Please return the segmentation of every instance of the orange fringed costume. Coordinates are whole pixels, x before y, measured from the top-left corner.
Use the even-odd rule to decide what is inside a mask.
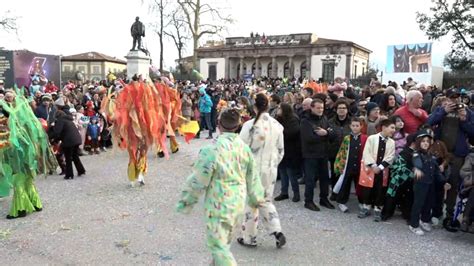
[[[147,150],[154,145],[162,147],[164,153],[167,155],[165,143],[168,124],[167,119],[169,111],[163,103],[163,98],[166,102],[166,97],[164,97],[163,87],[159,84],[146,83],[137,81],[133,81],[125,85],[123,89],[118,95],[114,102],[115,106],[113,114],[111,118],[114,124],[113,129],[113,138],[118,141],[118,146],[123,149],[127,149],[129,153],[128,177],[132,184],[137,180],[144,185],[143,177],[147,170]]]
[[[167,85],[162,82],[156,82],[155,86],[160,94],[164,113],[164,117],[166,118],[166,126],[167,134],[170,139],[170,147],[172,153],[176,153],[179,149],[179,145],[176,139],[175,132],[179,126],[180,119],[181,115],[181,102],[179,94],[177,90]],[[158,148],[158,155],[163,154],[165,147],[160,145]]]

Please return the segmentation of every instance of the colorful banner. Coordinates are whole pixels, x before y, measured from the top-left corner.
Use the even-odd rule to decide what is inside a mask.
[[[387,56],[386,73],[426,73],[431,72],[432,66],[431,58],[432,50],[432,43],[421,43],[417,44],[394,45],[388,46],[387,52]]]
[[[14,83],[13,62],[13,52],[11,51],[4,50],[0,50],[0,80],[3,80],[6,88],[7,87],[8,88],[13,87]]]
[[[14,73],[14,81],[19,87],[24,86],[29,86],[31,83],[31,78],[35,75],[39,75],[42,79],[53,80],[57,86],[60,86],[60,78],[61,64],[60,57],[55,55],[51,55],[39,54],[25,50],[19,51],[13,51]]]

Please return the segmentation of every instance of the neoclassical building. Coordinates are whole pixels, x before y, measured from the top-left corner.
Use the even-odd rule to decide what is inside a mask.
[[[211,42],[197,49],[200,71],[204,78],[214,80],[224,78],[243,78],[264,76],[269,77],[308,77],[318,80],[332,81],[336,76],[354,78],[365,73],[368,69],[370,50],[353,42],[321,38],[312,33],[286,35],[264,36],[257,35],[248,37],[230,37],[219,43]]]

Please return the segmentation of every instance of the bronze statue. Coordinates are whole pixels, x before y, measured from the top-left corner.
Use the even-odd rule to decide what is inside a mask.
[[[138,50],[142,50],[143,51],[141,39],[143,37],[145,37],[145,27],[142,22],[139,21],[139,17],[137,16],[134,23],[132,24],[131,29],[131,34],[133,38],[133,46],[131,50],[130,51]],[[136,47],[138,41],[138,46],[136,50]]]

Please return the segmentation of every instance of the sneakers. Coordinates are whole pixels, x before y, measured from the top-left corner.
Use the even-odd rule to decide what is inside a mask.
[[[312,211],[320,211],[320,208],[313,202],[306,202],[304,205],[304,207]]]
[[[430,223],[427,223],[420,221],[420,226],[424,231],[428,232],[432,231],[432,227]]]
[[[436,217],[432,217],[431,220],[432,226],[438,226],[439,224],[439,219]]]
[[[274,233],[276,240],[276,247],[279,248],[283,247],[286,243],[286,238],[282,232],[278,232],[280,233]]]
[[[382,214],[381,210],[379,210],[375,209],[374,212],[374,222],[380,222],[382,219]]]
[[[338,204],[338,207],[341,212],[346,213],[349,211],[348,207],[344,204]]]
[[[253,248],[257,247],[257,243],[255,238],[253,238],[251,239],[251,243],[245,243],[244,239],[240,237],[238,239],[237,237],[237,242],[241,245],[247,247]]]
[[[409,230],[419,236],[423,236],[424,234],[423,230],[419,227],[417,227],[415,228],[410,225],[409,226]]]
[[[273,199],[276,201],[280,201],[284,200],[289,199],[289,198],[288,194],[281,194]]]
[[[369,216],[370,216],[370,210],[367,208],[364,207],[360,209],[358,216],[358,218],[365,218]]]

